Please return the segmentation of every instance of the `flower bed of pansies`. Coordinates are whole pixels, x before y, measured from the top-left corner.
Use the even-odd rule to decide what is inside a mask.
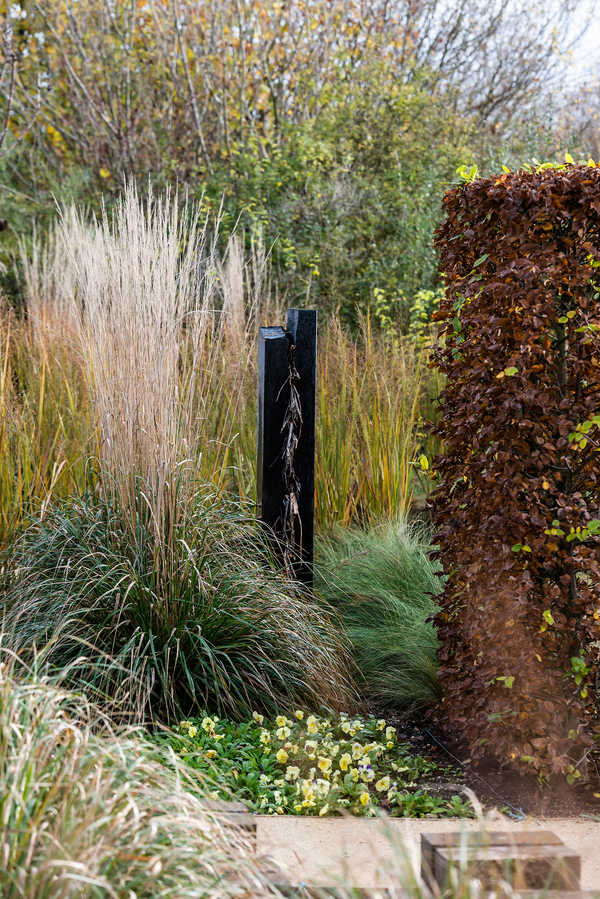
[[[319,716],[298,709],[291,718],[280,714],[273,722],[254,712],[252,720],[236,723],[213,716],[180,722],[176,735],[168,737],[171,747],[211,784],[211,798],[239,798],[252,811],[270,814],[315,815],[323,816],[336,814],[375,815],[378,808],[394,816],[471,816],[472,808],[464,798],[457,796],[447,799],[419,787],[420,783],[442,773],[434,762],[412,752],[409,746],[398,741],[395,728],[382,719],[340,716]]]

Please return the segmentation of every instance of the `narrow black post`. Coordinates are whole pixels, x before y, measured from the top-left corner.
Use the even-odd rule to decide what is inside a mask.
[[[292,567],[296,577],[308,586],[312,585],[314,533],[315,423],[316,385],[316,310],[288,310],[287,331],[279,327],[260,328],[258,360],[258,416],[257,495],[258,514],[272,536],[275,549],[287,567]]]
[[[285,488],[282,472],[282,436],[281,431],[285,410],[289,401],[289,386],[287,382],[289,375],[289,341],[283,327],[261,327],[259,334],[258,361],[258,423],[257,456],[257,499],[258,515],[273,536],[282,539],[281,527]]]
[[[300,487],[298,501],[301,526],[301,543],[298,549],[300,561],[297,572],[298,579],[312,586],[312,568],[314,556],[314,500],[315,478],[315,432],[316,386],[317,320],[317,310],[289,309],[287,316],[287,329],[295,346],[294,359],[300,380],[297,386],[302,416],[301,432],[294,458],[294,466],[298,482]]]

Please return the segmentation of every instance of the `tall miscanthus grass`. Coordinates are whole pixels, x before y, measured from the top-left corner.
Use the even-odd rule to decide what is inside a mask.
[[[175,202],[151,199],[144,210],[134,189],[129,189],[120,200],[111,219],[106,215],[98,222],[90,222],[74,208],[65,211],[43,253],[26,268],[28,314],[41,339],[66,326],[72,331],[81,357],[100,436],[98,461],[101,489],[106,498],[117,502],[133,534],[139,512],[149,517],[160,576],[167,577],[169,523],[177,490],[191,492],[199,455],[200,427],[193,419],[195,378],[190,377],[200,354],[210,292],[210,271],[200,263],[205,253],[206,233],[199,229],[194,215],[188,235],[184,231]]]
[[[224,259],[219,258],[207,228],[193,207],[180,211],[176,198],[149,198],[143,205],[133,187],[127,190],[111,215],[91,222],[73,209],[63,214],[47,246],[25,266],[31,328],[39,343],[57,341],[62,330],[70,335],[74,357],[80,360],[98,439],[94,486],[85,496],[49,508],[25,530],[7,553],[2,618],[11,650],[32,659],[40,645],[47,645],[46,662],[58,669],[80,657],[77,679],[119,712],[145,720],[197,713],[207,707],[242,715],[254,706],[274,710],[302,698],[313,703],[342,701],[348,694],[346,659],[331,619],[282,575],[267,551],[264,536],[242,507],[235,510],[223,494],[227,450],[236,439],[236,425],[247,376],[245,362],[254,346],[253,331],[267,271],[259,246],[246,264],[237,240],[231,241]]]
[[[209,813],[201,798],[205,788],[194,773],[173,755],[157,749],[140,730],[116,732],[102,713],[79,694],[74,694],[9,662],[5,654],[0,670],[0,892],[5,899],[65,899],[101,896],[174,897],[218,897],[279,895],[255,854],[249,838]]]
[[[268,267],[263,249],[257,246],[247,264],[237,237],[231,239],[223,260],[216,254],[215,237],[195,206],[180,206],[176,197],[151,198],[144,204],[131,186],[118,202],[112,215],[93,222],[73,208],[64,211],[45,246],[35,245],[33,255],[23,258],[29,319],[34,333],[41,345],[68,331],[72,338],[72,352],[80,357],[99,435],[98,464],[101,492],[119,505],[133,533],[140,515],[149,517],[161,578],[168,575],[169,541],[176,503],[181,514],[181,497],[193,497],[199,480],[226,486],[231,445],[236,440],[247,358],[253,350],[257,313],[267,291]]]

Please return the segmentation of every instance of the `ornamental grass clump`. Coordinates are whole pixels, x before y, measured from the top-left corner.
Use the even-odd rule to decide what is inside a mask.
[[[441,641],[439,676],[444,698],[439,714],[454,735],[467,741],[473,759],[491,756],[522,771],[536,771],[542,777],[561,772],[572,782],[586,773],[586,761],[600,733],[598,694],[600,631],[600,477],[598,428],[600,421],[600,275],[600,170],[592,164],[537,168],[473,181],[448,191],[444,201],[446,219],[436,235],[447,290],[438,317],[441,335],[435,362],[447,378],[436,432],[445,448],[436,465],[439,476],[434,505],[440,555],[449,576],[436,620]]]
[[[342,620],[345,634],[350,642],[358,673],[357,678],[361,692],[379,707],[409,710],[431,705],[438,698],[436,653],[438,642],[434,626],[429,619],[438,609],[434,598],[444,589],[441,565],[428,557],[429,536],[422,526],[398,520],[368,529],[338,530],[328,537],[319,539],[316,548],[315,587],[317,594],[336,610]]]
[[[198,775],[180,763],[173,752],[162,752],[141,733],[131,730],[117,735],[103,715],[83,698],[21,670],[16,674],[5,661],[0,667],[0,891],[3,898],[36,897],[63,899],[104,896],[171,897],[214,897],[279,895],[262,872],[249,840],[239,831],[212,817],[203,805]]]
[[[2,608],[6,648],[28,661],[38,654],[53,669],[69,668],[68,682],[110,705],[112,712],[142,720],[169,720],[207,708],[237,716],[258,708],[272,712],[298,701],[337,705],[352,693],[345,653],[338,638],[339,626],[334,617],[282,576],[258,525],[242,513],[237,505],[200,491],[193,506],[186,497],[184,509],[174,508],[167,581],[154,554],[153,524],[146,494],[140,488],[136,503],[136,529],[133,536],[121,509],[93,498],[74,499],[51,509],[22,534],[7,557]]]

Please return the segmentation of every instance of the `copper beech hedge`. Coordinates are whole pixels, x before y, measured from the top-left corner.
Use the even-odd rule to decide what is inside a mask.
[[[432,504],[440,553],[449,577],[436,620],[440,637],[441,718],[447,729],[469,745],[473,760],[492,759],[542,776],[564,772],[570,782],[586,774],[600,728],[598,709],[600,626],[600,339],[600,168],[569,165],[479,179],[448,191],[444,200],[446,218],[435,236],[447,295],[437,316],[441,333],[433,361],[447,377],[437,432],[445,449],[435,466],[440,476]]]

